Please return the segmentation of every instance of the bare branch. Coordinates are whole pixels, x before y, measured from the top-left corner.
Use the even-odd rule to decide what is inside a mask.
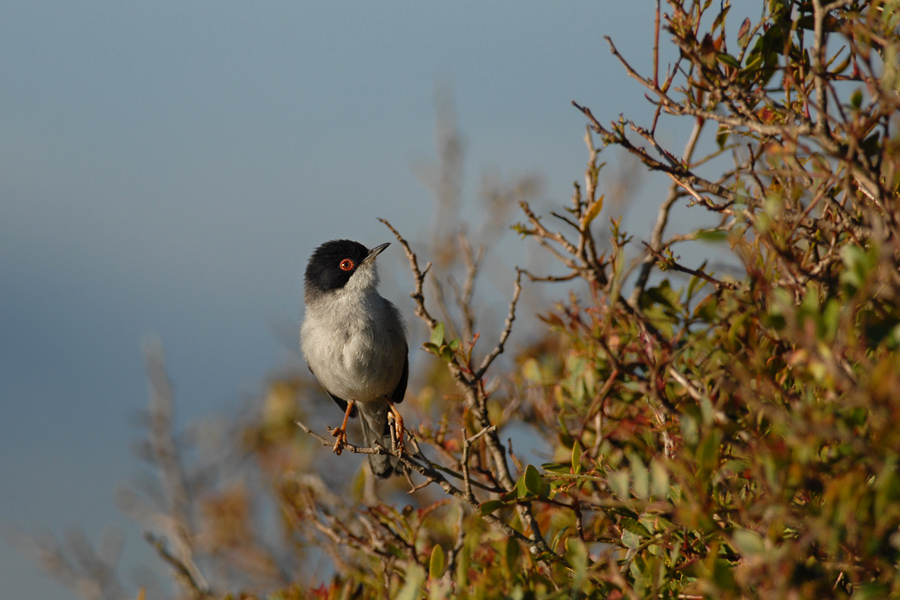
[[[600,125],[589,109],[572,100],[572,105],[586,115],[593,125],[594,130],[608,140],[613,140],[628,151],[636,156],[650,169],[664,172],[680,183],[684,187],[692,192],[695,187],[726,200],[726,204],[718,205],[707,201],[703,202],[715,210],[724,210],[734,202],[734,195],[732,191],[719,184],[710,181],[699,176],[679,165],[674,166],[660,161],[650,156],[646,150],[635,145],[619,131],[613,132]]]
[[[461,430],[464,439],[464,443],[461,462],[464,476],[464,489],[467,500],[474,501],[476,497],[472,494],[468,460],[469,462],[469,451],[472,444],[486,434],[491,433],[496,431],[496,426],[492,426],[483,429],[473,436],[467,439],[465,429]]]
[[[146,370],[151,394],[149,413],[150,418],[148,430],[150,444],[157,464],[159,477],[167,497],[169,514],[166,519],[168,534],[175,545],[178,561],[190,574],[189,580],[194,588],[209,591],[209,585],[193,558],[193,528],[190,516],[190,499],[184,471],[173,435],[173,423],[174,403],[169,379],[165,371],[165,360],[161,345],[157,343],[148,343],[145,347]]]
[[[505,344],[512,330],[513,323],[515,319],[516,308],[520,295],[522,289],[521,282],[522,271],[517,268],[517,275],[514,284],[514,291],[513,296],[510,302],[507,316],[504,327],[497,344],[494,348],[484,359],[475,374],[476,379],[481,379],[485,374],[493,362],[504,350]]]
[[[384,219],[378,219],[392,231],[404,249],[410,263],[410,267],[414,276],[414,283],[415,287],[411,295],[415,302],[416,306],[416,315],[426,322],[431,332],[437,324],[437,320],[432,317],[425,306],[423,288],[425,277],[431,266],[431,262],[427,264],[424,270],[420,270],[416,256],[411,250],[407,242],[391,224]]]
[[[669,214],[675,202],[679,197],[677,184],[673,183],[670,187],[668,194],[658,211],[657,220],[651,233],[649,247],[657,251],[661,248],[662,240],[669,218]],[[636,307],[639,298],[645,287],[656,258],[649,252],[643,261],[640,272],[630,299],[630,304]],[[685,147],[682,157],[682,162],[689,165],[705,122],[703,119],[697,119]]]
[[[192,598],[198,600],[206,598],[211,598],[217,596],[209,588],[205,581],[196,579],[196,567],[186,563],[181,559],[172,554],[166,547],[164,539],[156,536],[149,532],[145,532],[144,537],[154,548],[162,559],[171,566],[177,579],[185,589],[189,590]]]

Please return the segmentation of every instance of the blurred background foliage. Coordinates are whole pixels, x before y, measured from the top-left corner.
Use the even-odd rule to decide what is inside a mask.
[[[150,393],[146,439],[137,449],[149,468],[119,496],[122,508],[146,526],[148,540],[171,569],[175,587],[141,590],[141,597],[174,593],[177,598],[799,598],[900,596],[900,296],[900,156],[898,144],[898,1],[765,0],[758,18],[731,22],[729,2],[667,0],[657,12],[657,44],[675,44],[678,61],[640,73],[607,41],[626,75],[641,81],[657,113],[649,124],[601,117],[573,102],[586,117],[587,168],[570,199],[545,212],[530,207],[542,188],[535,177],[485,182],[480,219],[467,227],[460,216],[463,147],[449,106],[441,110],[436,137],[440,162],[420,173],[438,201],[429,239],[410,243],[394,231],[410,257],[417,321],[410,317],[411,347],[424,349],[403,408],[411,434],[404,460],[410,476],[375,482],[359,456],[336,456],[295,421],[321,433],[340,416],[307,373],[277,373],[238,419],[204,423],[185,433],[172,430],[173,399],[159,345],[146,347]],[[621,230],[598,180],[604,153],[616,149],[671,185],[646,241]],[[70,544],[67,552],[45,544],[43,564],[87,598],[124,597],[109,557],[83,544]],[[515,221],[523,250],[502,268],[484,261],[499,235]],[[694,129],[680,153],[655,137],[664,119],[690,119]],[[676,211],[684,222],[709,223],[684,235],[667,231]],[[506,338],[521,326],[531,335],[511,351]],[[498,289],[511,298],[507,311],[491,311]],[[474,291],[487,284],[483,301]]]

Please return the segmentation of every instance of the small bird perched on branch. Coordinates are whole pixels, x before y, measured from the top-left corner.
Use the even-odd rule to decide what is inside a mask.
[[[306,311],[301,330],[301,349],[311,371],[328,394],[344,411],[343,423],[332,434],[337,438],[333,450],[339,455],[347,441],[346,429],[349,418],[359,413],[366,446],[373,447],[376,440],[389,449],[402,446],[403,420],[395,405],[403,401],[408,379],[408,349],[404,324],[397,308],[377,292],[378,276],[374,259],[390,244],[386,243],[369,250],[360,243],[348,240],[332,240],[321,245],[313,253],[306,268],[304,296]],[[398,466],[398,459],[382,454],[368,454],[374,475],[387,478]],[[391,433],[391,420],[394,426],[393,439]]]

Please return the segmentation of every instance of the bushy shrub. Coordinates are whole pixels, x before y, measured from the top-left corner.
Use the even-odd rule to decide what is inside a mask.
[[[156,402],[148,453],[162,474],[165,519],[148,520],[152,540],[189,597],[345,598],[424,597],[762,598],[893,597],[900,595],[900,271],[897,117],[900,1],[766,0],[760,19],[731,23],[728,3],[670,0],[657,13],[656,38],[671,37],[679,57],[662,72],[657,49],[652,73],[641,74],[607,41],[629,75],[644,85],[656,114],[646,125],[621,117],[608,124],[578,103],[589,125],[587,175],[568,204],[545,216],[527,203],[529,185],[513,186],[503,198],[520,200],[522,244],[537,244],[558,262],[543,273],[509,269],[513,297],[499,335],[481,333],[472,291],[482,271],[481,253],[462,229],[440,237],[440,246],[417,248],[394,231],[410,259],[417,315],[428,328],[426,349],[436,357],[410,394],[418,418],[403,458],[411,474],[376,487],[364,470],[345,486],[320,468],[322,424],[300,411],[318,391],[306,376],[273,380],[262,405],[232,433],[241,440],[235,484],[220,466],[188,476],[169,443],[166,382],[151,360]],[[604,213],[600,153],[617,146],[672,183],[647,241],[636,240]],[[558,295],[541,313],[542,334],[505,363],[498,361],[515,324],[523,287]],[[540,439],[548,456],[544,464],[522,464],[507,434],[516,427]],[[694,126],[683,152],[668,150],[655,134],[663,119],[689,119]],[[726,276],[679,256],[688,243],[715,260],[730,255],[736,267]],[[713,217],[712,225],[677,235],[667,231],[675,209],[690,219]],[[274,509],[276,537],[263,533],[266,499]],[[450,163],[459,159],[450,135],[441,154]]]

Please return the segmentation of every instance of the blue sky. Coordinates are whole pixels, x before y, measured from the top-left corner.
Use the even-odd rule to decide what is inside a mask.
[[[610,35],[638,67],[649,68],[654,2],[387,3],[113,2],[32,2],[9,2],[0,7],[0,397],[4,410],[0,425],[0,526],[36,533],[80,528],[96,543],[107,525],[125,533],[125,579],[136,564],[159,565],[133,525],[115,509],[114,489],[138,468],[128,449],[139,433],[129,423],[147,401],[140,342],[150,333],[163,340],[176,389],[180,422],[232,410],[276,368],[296,359],[272,331],[302,317],[302,270],[312,249],[324,240],[345,236],[371,245],[391,239],[376,217],[386,217],[414,240],[431,222],[433,201],[410,167],[434,160],[435,85],[451,88],[466,146],[467,195],[477,188],[478,175],[486,168],[510,177],[534,171],[544,178],[543,203],[566,202],[585,165],[584,118],[569,104],[574,98],[608,121],[622,113],[648,115],[642,92],[610,56],[602,35]],[[5,542],[0,542],[0,579],[4,598],[71,598]],[[629,214],[638,231],[655,217],[653,188]],[[409,292],[397,289],[392,299],[402,302]]]

